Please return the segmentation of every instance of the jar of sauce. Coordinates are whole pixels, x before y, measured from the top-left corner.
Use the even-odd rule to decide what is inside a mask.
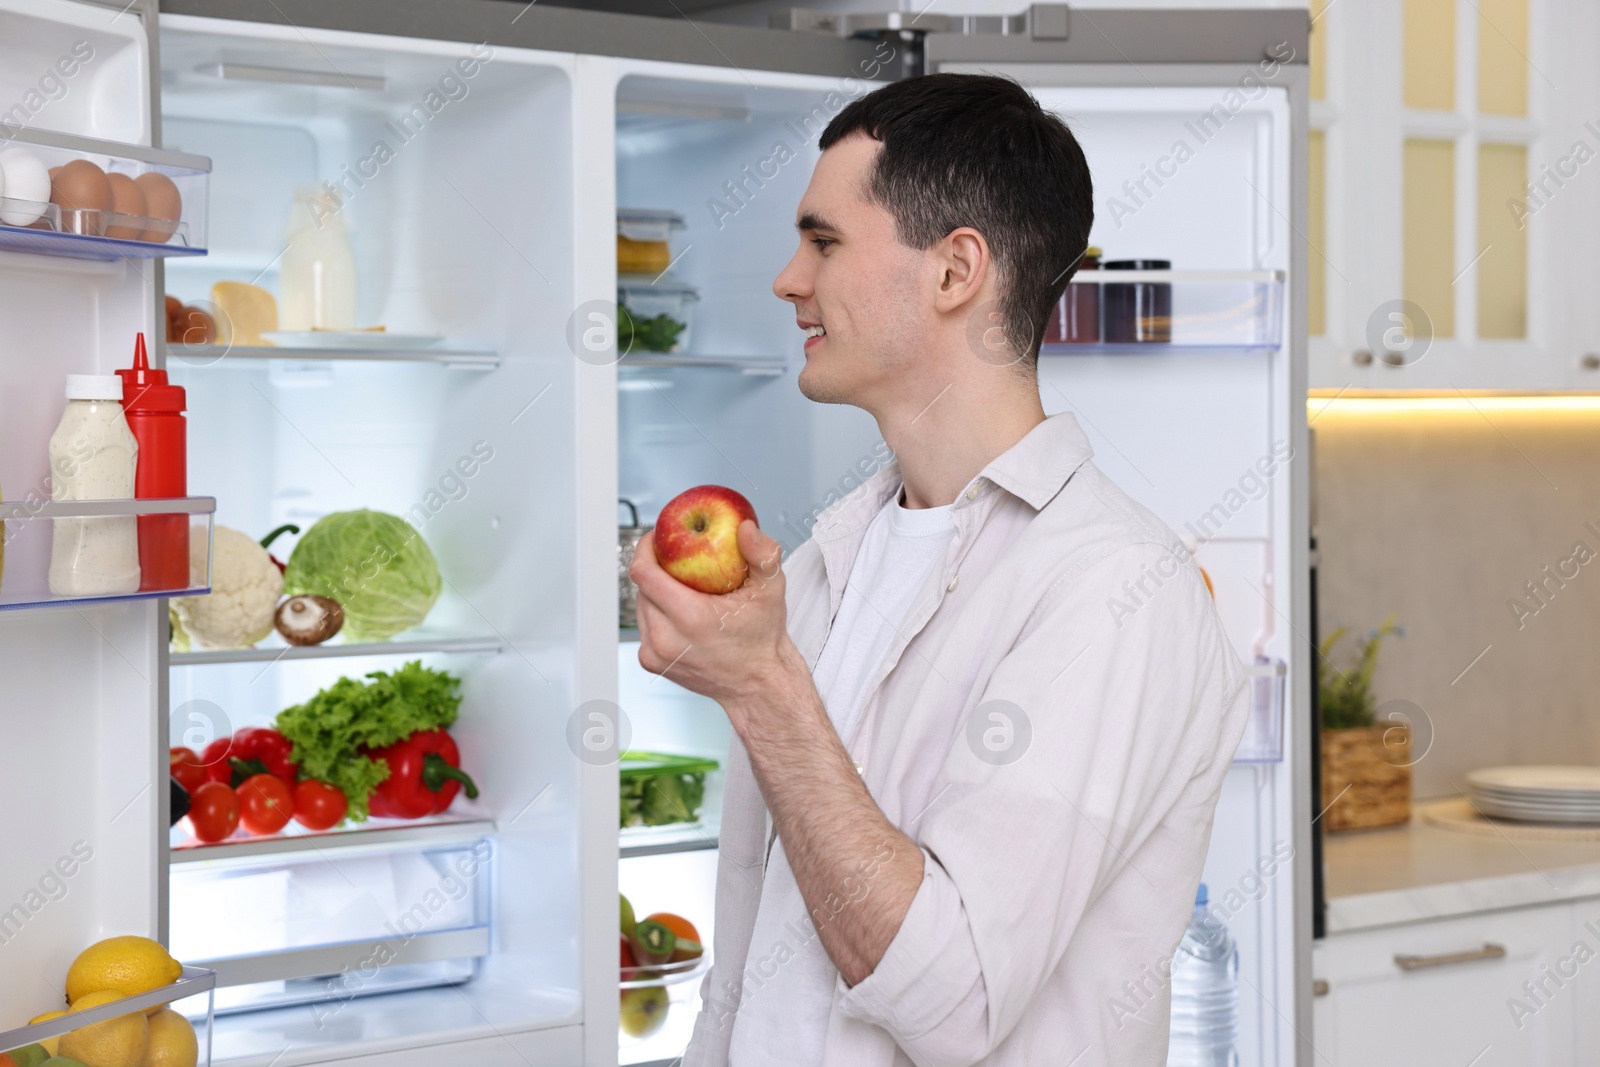
[[[68,375],[66,381],[66,410],[48,445],[53,500],[133,499],[138,447],[125,418],[121,402],[124,386],[116,375]],[[103,596],[137,592],[141,577],[135,516],[95,518],[53,518],[53,540],[48,582],[51,593],[58,596]]]
[[[1074,281],[1069,283],[1053,309],[1046,328],[1044,343],[1050,344],[1059,343],[1094,344],[1101,341],[1101,285]],[[1098,246],[1089,246],[1080,257],[1075,272],[1099,270],[1102,251]]]
[[[1104,340],[1108,344],[1143,343],[1171,343],[1172,289],[1170,282],[1152,282],[1122,283],[1104,284]],[[1122,271],[1170,271],[1171,261],[1152,259],[1131,259],[1105,262],[1104,269]]]

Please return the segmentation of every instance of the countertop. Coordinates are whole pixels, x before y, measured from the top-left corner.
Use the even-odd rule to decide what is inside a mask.
[[[1432,804],[1452,804],[1448,801],[1418,801],[1410,823],[1398,827],[1325,835],[1324,846],[1327,933],[1332,934],[1474,913],[1600,896],[1600,841],[1553,841],[1507,836],[1481,836],[1424,823],[1421,813]]]

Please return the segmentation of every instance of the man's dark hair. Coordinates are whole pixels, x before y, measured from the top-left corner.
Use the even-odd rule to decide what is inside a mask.
[[[850,104],[829,123],[818,143],[823,150],[858,132],[882,143],[870,180],[869,194],[895,218],[898,238],[909,247],[923,250],[961,226],[973,227],[985,237],[998,273],[1000,323],[1018,356],[1032,364],[1050,314],[1086,247],[1093,218],[1091,175],[1083,152],[1069,128],[1014,81],[998,76],[939,73],[896,81]]]

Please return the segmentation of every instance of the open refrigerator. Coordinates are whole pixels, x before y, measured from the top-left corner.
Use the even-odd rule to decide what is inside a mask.
[[[619,991],[613,895],[690,918],[710,945],[720,771],[708,772],[700,806],[672,824],[619,829],[619,760],[624,749],[722,761],[730,735],[719,708],[637,667],[637,634],[619,626],[617,527],[652,519],[681,488],[710,481],[740,490],[787,550],[802,544],[817,513],[889,460],[874,423],[858,410],[807,403],[794,388],[804,340],[769,283],[794,250],[793,215],[827,121],[852,99],[909,69],[999,71],[1019,78],[1072,125],[1087,149],[1097,188],[1095,244],[1142,269],[1079,275],[1100,315],[1123,298],[1170,300],[1167,341],[1047,343],[1039,367],[1046,411],[1075,410],[1109,475],[1195,541],[1229,635],[1254,672],[1252,724],[1219,806],[1205,877],[1240,946],[1241,1063],[1309,1063],[1309,875],[1304,558],[1304,245],[1305,13],[1037,9],[1011,20],[939,18],[914,31],[804,17],[767,31],[472,0],[371,5],[199,0],[103,4],[89,0],[0,0],[0,101],[23,101],[2,119],[11,143],[169,174],[185,193],[182,226],[155,244],[0,225],[7,414],[0,427],[7,551],[0,601],[17,761],[5,787],[13,811],[0,887],[0,949],[0,1031],[59,1005],[50,985],[89,941],[128,932],[162,939],[191,970],[169,997],[198,1025],[204,1059],[221,1064],[668,1063],[681,1053],[698,1000],[694,974]],[[219,280],[277,288],[294,190],[333,182],[356,259],[359,323],[384,332],[281,344],[162,344],[155,358],[187,392],[191,497],[158,507],[254,535],[355,507],[408,516],[438,559],[444,591],[422,626],[383,642],[179,652],[170,647],[165,598],[208,586],[64,603],[36,590],[59,506],[34,504],[64,374],[125,367],[137,331],[158,339],[165,295],[200,305]],[[335,681],[419,660],[462,677],[464,702],[453,732],[482,795],[440,815],[198,845],[168,824],[165,748],[259,725]],[[665,269],[618,271],[619,212],[667,238]],[[618,341],[618,294],[640,323],[662,313],[682,329]],[[92,54],[68,79],[55,64],[83,43]]]

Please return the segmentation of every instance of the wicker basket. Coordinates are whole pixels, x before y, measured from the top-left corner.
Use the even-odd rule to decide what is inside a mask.
[[[1411,810],[1411,735],[1407,725],[1376,726],[1321,731],[1321,780],[1323,820],[1328,832],[1396,825],[1409,821]]]

